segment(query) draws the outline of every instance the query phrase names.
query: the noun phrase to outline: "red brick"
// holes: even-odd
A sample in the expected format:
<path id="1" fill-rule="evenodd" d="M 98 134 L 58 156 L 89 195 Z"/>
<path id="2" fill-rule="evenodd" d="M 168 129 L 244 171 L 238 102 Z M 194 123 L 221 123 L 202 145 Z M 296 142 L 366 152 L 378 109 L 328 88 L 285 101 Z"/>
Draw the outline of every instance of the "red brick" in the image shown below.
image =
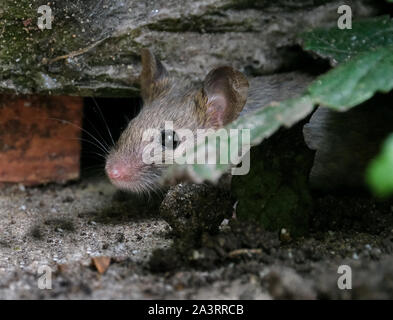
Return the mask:
<path id="1" fill-rule="evenodd" d="M 81 145 L 80 141 L 83 106 L 83 99 L 78 97 L 30 96 L 26 97 L 4 95 L 0 97 L 0 183 L 22 183 L 26 185 L 33 185 L 51 182 L 57 182 L 61 183 L 78 178 L 80 169 L 80 157 Z M 62 122 L 54 119 L 66 120 Z M 71 125 L 65 121 L 75 124 Z"/>

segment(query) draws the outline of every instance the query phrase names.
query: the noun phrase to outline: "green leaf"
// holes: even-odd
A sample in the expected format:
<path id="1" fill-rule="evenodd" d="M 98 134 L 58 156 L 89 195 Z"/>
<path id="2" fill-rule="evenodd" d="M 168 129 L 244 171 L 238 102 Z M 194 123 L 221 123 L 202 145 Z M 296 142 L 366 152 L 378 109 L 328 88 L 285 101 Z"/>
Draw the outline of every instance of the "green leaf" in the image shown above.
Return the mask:
<path id="1" fill-rule="evenodd" d="M 381 47 L 385 47 L 393 45 L 393 20 L 388 16 L 382 16 L 359 21 L 353 23 L 352 29 L 347 29 L 341 30 L 336 26 L 329 29 L 317 29 L 307 33 L 302 34 L 303 44 L 304 49 L 312 51 L 322 57 L 329 58 L 333 65 L 349 60 L 358 54 L 371 51 Z"/>
<path id="2" fill-rule="evenodd" d="M 384 47 L 361 54 L 356 57 L 332 70 L 318 79 L 308 88 L 313 102 L 341 111 L 344 111 L 365 101 L 372 97 L 378 91 L 388 93 L 393 87 L 393 47 Z"/>
<path id="3" fill-rule="evenodd" d="M 384 144 L 381 152 L 371 163 L 367 171 L 366 177 L 368 183 L 371 187 L 373 191 L 377 196 L 384 197 L 388 196 L 393 194 L 393 133 L 387 139 Z"/>
<path id="4" fill-rule="evenodd" d="M 251 145 L 256 145 L 262 142 L 266 138 L 270 136 L 282 126 L 289 127 L 310 114 L 313 109 L 313 104 L 308 95 L 305 95 L 298 98 L 290 99 L 280 103 L 275 103 L 257 110 L 238 119 L 229 126 L 229 128 L 238 129 L 248 128 L 251 132 Z"/>

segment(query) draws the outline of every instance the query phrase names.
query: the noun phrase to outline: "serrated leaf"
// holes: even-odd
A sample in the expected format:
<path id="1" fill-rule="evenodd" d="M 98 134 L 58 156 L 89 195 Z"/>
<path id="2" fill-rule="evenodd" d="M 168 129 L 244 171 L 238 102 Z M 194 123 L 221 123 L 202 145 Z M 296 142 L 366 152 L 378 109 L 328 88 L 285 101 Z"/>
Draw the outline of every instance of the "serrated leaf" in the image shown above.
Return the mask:
<path id="1" fill-rule="evenodd" d="M 256 145 L 262 142 L 266 138 L 270 136 L 282 126 L 290 127 L 295 123 L 304 118 L 313 110 L 313 104 L 308 95 L 305 95 L 298 98 L 290 99 L 280 103 L 275 103 L 257 110 L 238 119 L 229 126 L 229 128 L 240 129 L 248 128 L 251 132 L 251 145 Z"/>
<path id="2" fill-rule="evenodd" d="M 336 26 L 329 29 L 317 29 L 307 33 L 302 34 L 303 44 L 304 49 L 312 51 L 322 57 L 330 59 L 332 65 L 346 61 L 361 53 L 374 50 L 380 47 L 385 47 L 393 45 L 393 20 L 388 16 L 381 16 L 379 17 L 371 18 L 353 23 L 352 29 L 347 29 L 341 30 Z"/>
<path id="3" fill-rule="evenodd" d="M 313 102 L 341 111 L 344 111 L 365 101 L 372 97 L 377 92 L 389 92 L 393 87 L 393 47 L 386 47 L 367 52 L 360 55 L 332 70 L 318 79 L 308 88 Z"/>

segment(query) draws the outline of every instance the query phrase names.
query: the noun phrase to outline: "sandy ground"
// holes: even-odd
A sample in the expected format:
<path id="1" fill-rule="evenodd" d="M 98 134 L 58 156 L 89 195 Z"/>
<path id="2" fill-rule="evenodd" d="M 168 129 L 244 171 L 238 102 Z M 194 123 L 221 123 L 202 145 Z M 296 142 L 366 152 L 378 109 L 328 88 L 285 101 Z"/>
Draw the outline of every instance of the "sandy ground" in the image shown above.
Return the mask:
<path id="1" fill-rule="evenodd" d="M 0 191 L 0 298 L 37 298 L 42 295 L 51 296 L 49 292 L 37 292 L 38 267 L 47 265 L 55 272 L 61 264 L 74 264 L 71 269 L 88 267 L 93 256 L 105 256 L 125 260 L 137 265 L 147 260 L 153 248 L 168 246 L 171 242 L 162 235 L 167 227 L 165 222 L 153 216 L 145 216 L 143 209 L 132 210 L 121 201 L 112 200 L 117 191 L 107 181 L 94 179 L 84 183 L 78 183 L 64 187 L 52 185 L 40 188 L 9 187 Z M 113 287 L 113 292 L 96 295 L 103 297 L 132 297 L 125 293 L 118 293 Z M 96 281 L 99 287 L 102 280 L 96 271 L 91 270 Z M 78 294 L 74 297 L 82 297 Z"/>
<path id="2" fill-rule="evenodd" d="M 189 250 L 192 261 L 169 253 L 172 243 L 170 228 L 159 216 L 154 203 L 129 198 L 119 194 L 107 181 L 97 178 L 64 186 L 51 185 L 37 188 L 25 188 L 21 186 L 6 187 L 0 191 L 0 299 L 208 299 L 337 298 L 341 299 L 358 298 L 380 298 L 387 299 L 393 297 L 393 207 L 356 198 L 337 199 L 325 196 L 317 202 L 317 212 L 310 236 L 294 241 L 280 241 L 278 234 L 263 232 L 249 227 L 224 227 L 218 235 L 206 238 L 203 247 Z M 353 279 L 352 290 L 340 290 L 337 286 L 338 275 L 337 270 L 342 263 L 352 267 Z M 39 289 L 38 285 L 41 278 L 38 272 L 39 266 L 49 266 L 52 271 L 52 289 Z M 111 263 L 105 273 L 101 273 L 92 264 L 92 257 L 99 256 L 111 257 Z M 163 248 L 164 256 L 155 261 L 154 271 L 150 259 L 153 249 Z M 176 258 L 179 263 L 173 268 Z"/>

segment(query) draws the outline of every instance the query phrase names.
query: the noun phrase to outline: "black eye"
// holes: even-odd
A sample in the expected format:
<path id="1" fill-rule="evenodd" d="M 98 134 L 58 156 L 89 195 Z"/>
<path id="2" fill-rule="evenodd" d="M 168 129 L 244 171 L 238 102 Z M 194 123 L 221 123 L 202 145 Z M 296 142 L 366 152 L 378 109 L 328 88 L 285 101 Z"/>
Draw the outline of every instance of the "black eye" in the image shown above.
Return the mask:
<path id="1" fill-rule="evenodd" d="M 180 140 L 178 136 L 175 131 L 169 130 L 163 130 L 161 133 L 161 143 L 164 148 L 171 149 L 176 149 L 180 143 Z"/>

